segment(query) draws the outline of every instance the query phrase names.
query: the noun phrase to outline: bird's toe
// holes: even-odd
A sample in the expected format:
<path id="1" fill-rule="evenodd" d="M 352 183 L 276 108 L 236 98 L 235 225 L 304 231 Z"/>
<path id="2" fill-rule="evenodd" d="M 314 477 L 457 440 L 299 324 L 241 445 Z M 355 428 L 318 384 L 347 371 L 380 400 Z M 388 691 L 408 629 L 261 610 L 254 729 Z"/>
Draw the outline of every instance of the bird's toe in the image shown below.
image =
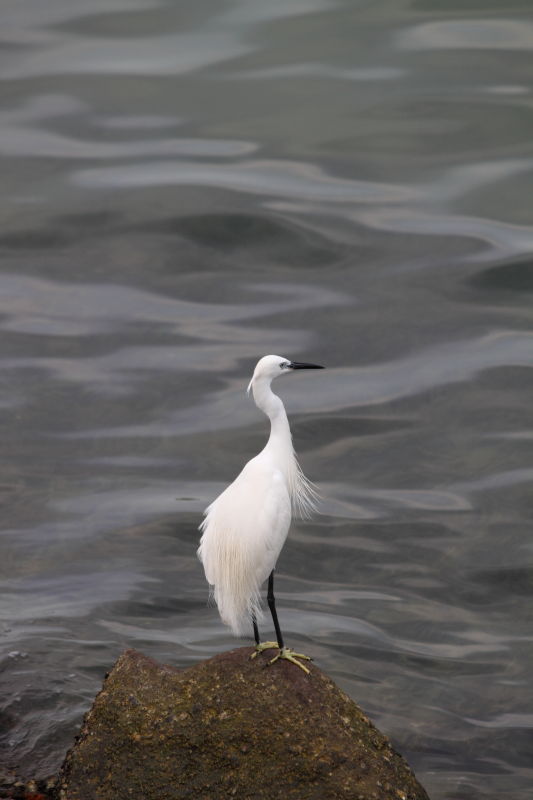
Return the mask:
<path id="1" fill-rule="evenodd" d="M 266 650 L 271 649 L 277 649 L 279 646 L 277 642 L 266 642 L 260 643 L 255 645 L 255 651 L 251 654 L 250 658 L 252 659 L 256 658 L 258 654 Z"/>
<path id="2" fill-rule="evenodd" d="M 271 665 L 280 659 L 287 660 L 301 668 L 307 675 L 311 671 L 299 660 L 312 660 L 312 658 L 304 654 L 294 652 L 290 649 L 285 647 L 280 649 L 276 656 L 268 662 Z"/>

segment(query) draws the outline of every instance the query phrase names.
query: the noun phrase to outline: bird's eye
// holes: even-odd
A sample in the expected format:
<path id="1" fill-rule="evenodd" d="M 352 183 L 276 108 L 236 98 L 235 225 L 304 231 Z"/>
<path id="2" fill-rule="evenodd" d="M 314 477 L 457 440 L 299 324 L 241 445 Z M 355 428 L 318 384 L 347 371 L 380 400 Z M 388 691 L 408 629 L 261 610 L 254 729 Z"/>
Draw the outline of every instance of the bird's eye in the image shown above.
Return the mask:
<path id="1" fill-rule="evenodd" d="M 289 363 L 287 362 L 283 362 L 280 364 L 280 368 L 283 369 L 288 367 L 289 365 Z"/>

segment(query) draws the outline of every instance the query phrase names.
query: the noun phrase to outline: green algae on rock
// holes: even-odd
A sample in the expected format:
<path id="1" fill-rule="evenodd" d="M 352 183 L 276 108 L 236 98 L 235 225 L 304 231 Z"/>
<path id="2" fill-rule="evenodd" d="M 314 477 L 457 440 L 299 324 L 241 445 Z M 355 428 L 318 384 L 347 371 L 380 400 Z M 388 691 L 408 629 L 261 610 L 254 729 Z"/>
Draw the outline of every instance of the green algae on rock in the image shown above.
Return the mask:
<path id="1" fill-rule="evenodd" d="M 387 738 L 372 725 L 355 703 L 314 665 L 308 675 L 287 661 L 267 666 L 272 653 L 267 651 L 251 661 L 252 648 L 246 647 L 224 653 L 185 670 L 159 664 L 134 650 L 125 651 L 112 669 L 86 718 L 74 747 L 68 753 L 60 775 L 60 800 L 119 800 L 128 796 L 145 800 L 220 800 L 232 797 L 249 800 L 329 800 L 345 798 L 356 800 L 429 800 L 403 758 L 393 750 Z"/>

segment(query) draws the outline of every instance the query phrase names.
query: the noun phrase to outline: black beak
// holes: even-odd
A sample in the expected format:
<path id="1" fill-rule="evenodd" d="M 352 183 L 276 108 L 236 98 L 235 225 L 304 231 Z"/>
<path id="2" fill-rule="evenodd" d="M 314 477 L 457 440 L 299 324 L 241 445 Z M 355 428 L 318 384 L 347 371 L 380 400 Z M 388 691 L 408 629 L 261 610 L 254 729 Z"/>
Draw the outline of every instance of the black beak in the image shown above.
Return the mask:
<path id="1" fill-rule="evenodd" d="M 294 361 L 289 364 L 290 369 L 324 369 L 324 367 L 320 365 L 310 363 L 300 362 L 294 362 Z"/>

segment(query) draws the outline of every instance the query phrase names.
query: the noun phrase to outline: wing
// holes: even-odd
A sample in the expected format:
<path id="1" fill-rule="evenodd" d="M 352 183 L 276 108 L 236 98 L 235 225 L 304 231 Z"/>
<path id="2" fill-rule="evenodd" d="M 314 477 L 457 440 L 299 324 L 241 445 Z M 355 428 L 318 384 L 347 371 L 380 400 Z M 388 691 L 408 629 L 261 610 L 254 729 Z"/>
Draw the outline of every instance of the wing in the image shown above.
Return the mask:
<path id="1" fill-rule="evenodd" d="M 206 510 L 206 517 L 201 526 L 205 534 L 216 531 L 219 546 L 223 543 L 219 540 L 231 541 L 235 547 L 250 554 L 249 565 L 259 577 L 264 574 L 261 581 L 266 579 L 273 567 L 286 539 L 291 520 L 291 501 L 283 474 L 280 470 L 272 466 L 267 460 L 256 457 L 247 463 L 239 475 Z M 208 582 L 214 583 L 208 574 Z"/>
<path id="2" fill-rule="evenodd" d="M 250 612 L 259 608 L 259 589 L 274 567 L 287 535 L 291 519 L 291 502 L 283 474 L 266 460 L 257 457 L 249 462 L 237 478 L 208 508 L 202 526 L 203 533 L 198 553 L 203 564 L 208 582 L 215 587 L 214 593 L 222 618 L 236 630 L 241 628 Z"/>
<path id="3" fill-rule="evenodd" d="M 261 504 L 256 508 L 254 532 L 262 551 L 257 567 L 257 577 L 259 585 L 264 582 L 274 568 L 287 537 L 291 520 L 291 505 L 290 496 L 283 475 L 278 469 L 264 476 L 262 485 L 261 498 Z"/>

